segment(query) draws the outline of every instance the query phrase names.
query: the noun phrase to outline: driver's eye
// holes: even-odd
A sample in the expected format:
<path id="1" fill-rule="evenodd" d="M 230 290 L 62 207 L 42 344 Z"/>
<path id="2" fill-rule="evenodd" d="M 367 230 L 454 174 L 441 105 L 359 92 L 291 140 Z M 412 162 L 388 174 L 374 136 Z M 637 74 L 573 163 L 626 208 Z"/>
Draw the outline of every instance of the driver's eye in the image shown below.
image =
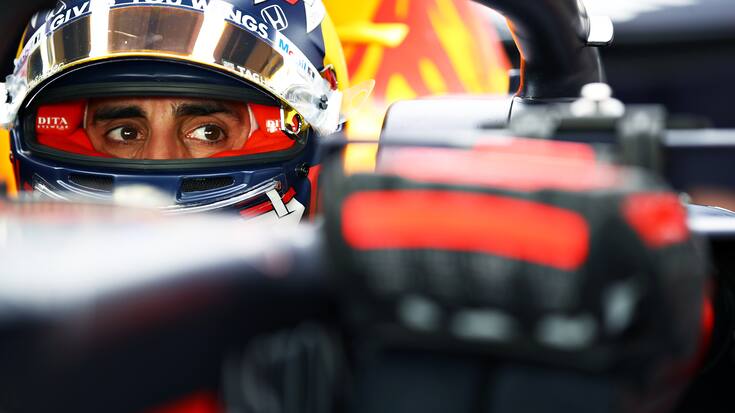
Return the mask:
<path id="1" fill-rule="evenodd" d="M 225 135 L 224 131 L 219 127 L 215 125 L 204 125 L 194 130 L 187 135 L 188 138 L 194 139 L 207 142 L 217 142 L 223 140 Z"/>
<path id="2" fill-rule="evenodd" d="M 138 139 L 140 135 L 139 131 L 135 127 L 123 126 L 111 130 L 107 132 L 106 137 L 114 141 L 125 142 L 132 141 Z"/>

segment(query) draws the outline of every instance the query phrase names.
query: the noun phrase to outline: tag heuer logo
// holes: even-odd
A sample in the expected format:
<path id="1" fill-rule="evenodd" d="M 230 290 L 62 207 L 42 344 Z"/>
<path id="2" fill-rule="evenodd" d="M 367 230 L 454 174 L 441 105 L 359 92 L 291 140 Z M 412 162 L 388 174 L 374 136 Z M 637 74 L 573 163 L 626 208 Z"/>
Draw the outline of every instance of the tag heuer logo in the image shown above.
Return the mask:
<path id="1" fill-rule="evenodd" d="M 272 27 L 278 31 L 285 30 L 288 26 L 288 21 L 284 12 L 280 6 L 276 5 L 272 5 L 265 8 L 260 12 L 264 20 L 270 23 Z"/>

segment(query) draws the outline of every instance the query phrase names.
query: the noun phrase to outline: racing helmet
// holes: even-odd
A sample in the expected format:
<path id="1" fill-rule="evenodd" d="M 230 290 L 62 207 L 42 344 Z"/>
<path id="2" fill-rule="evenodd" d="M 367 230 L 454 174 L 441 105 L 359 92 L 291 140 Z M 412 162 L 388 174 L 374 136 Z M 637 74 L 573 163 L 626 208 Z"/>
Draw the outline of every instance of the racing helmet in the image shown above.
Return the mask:
<path id="1" fill-rule="evenodd" d="M 9 99 L 0 112 L 11 133 L 11 156 L 19 189 L 60 200 L 108 200 L 122 186 L 142 184 L 156 188 L 168 200 L 161 208 L 170 214 L 225 210 L 249 217 L 276 217 L 296 221 L 314 211 L 319 158 L 315 139 L 339 130 L 344 119 L 343 98 L 347 84 L 345 60 L 335 32 L 321 0 L 88 0 L 58 0 L 54 9 L 37 12 L 25 30 L 12 75 L 4 83 Z M 241 127 L 228 129 L 218 123 L 217 115 L 240 123 Z M 168 116 L 174 119 L 158 132 L 153 125 Z"/>

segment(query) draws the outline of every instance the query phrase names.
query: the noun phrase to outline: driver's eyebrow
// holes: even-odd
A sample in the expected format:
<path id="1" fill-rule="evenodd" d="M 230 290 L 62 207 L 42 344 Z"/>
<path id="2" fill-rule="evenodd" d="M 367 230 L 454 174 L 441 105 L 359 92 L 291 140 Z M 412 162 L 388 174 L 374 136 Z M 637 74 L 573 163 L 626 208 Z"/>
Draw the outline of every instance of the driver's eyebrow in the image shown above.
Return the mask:
<path id="1" fill-rule="evenodd" d="M 141 107 L 133 105 L 127 106 L 104 106 L 97 109 L 93 116 L 93 122 L 95 123 L 101 121 L 131 118 L 146 118 L 146 113 Z"/>
<path id="2" fill-rule="evenodd" d="M 195 103 L 182 103 L 173 105 L 173 111 L 176 117 L 195 116 L 207 116 L 220 113 L 240 119 L 240 117 L 230 106 L 217 102 L 199 102 Z"/>

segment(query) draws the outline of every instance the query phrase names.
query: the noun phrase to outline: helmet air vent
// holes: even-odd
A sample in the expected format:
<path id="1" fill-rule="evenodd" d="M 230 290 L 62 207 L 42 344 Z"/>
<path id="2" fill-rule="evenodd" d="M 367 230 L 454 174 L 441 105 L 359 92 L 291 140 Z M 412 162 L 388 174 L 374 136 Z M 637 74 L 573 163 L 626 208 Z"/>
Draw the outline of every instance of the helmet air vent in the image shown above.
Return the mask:
<path id="1" fill-rule="evenodd" d="M 70 173 L 68 180 L 72 183 L 85 188 L 101 191 L 112 192 L 114 183 L 114 180 L 112 176 L 104 175 L 88 174 Z"/>
<path id="2" fill-rule="evenodd" d="M 230 176 L 215 176 L 211 177 L 203 177 L 187 178 L 183 180 L 181 187 L 181 192 L 184 193 L 206 191 L 228 187 L 234 185 L 234 178 Z"/>

